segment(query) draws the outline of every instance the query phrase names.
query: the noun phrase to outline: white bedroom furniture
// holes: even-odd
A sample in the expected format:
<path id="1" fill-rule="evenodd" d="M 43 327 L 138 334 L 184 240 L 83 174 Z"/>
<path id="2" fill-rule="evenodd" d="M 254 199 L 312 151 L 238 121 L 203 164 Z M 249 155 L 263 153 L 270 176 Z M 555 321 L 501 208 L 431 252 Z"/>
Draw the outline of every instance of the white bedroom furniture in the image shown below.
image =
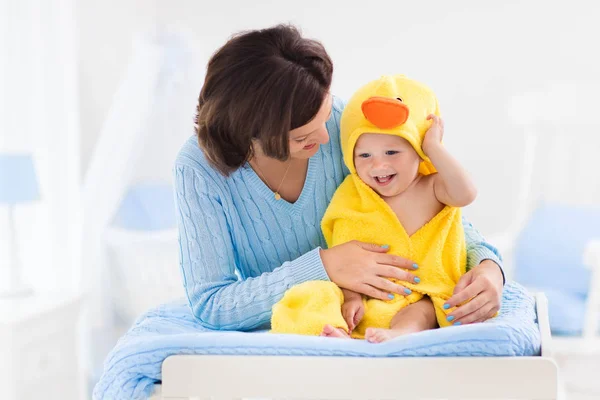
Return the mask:
<path id="1" fill-rule="evenodd" d="M 536 294 L 536 307 L 542 342 L 542 355 L 532 357 L 401 357 L 379 358 L 351 357 L 242 356 L 231 356 L 181 355 L 168 357 L 162 364 L 162 385 L 157 385 L 155 393 L 151 400 L 168 400 L 266 398 L 361 399 L 392 399 L 503 400 L 558 399 L 558 369 L 553 359 L 546 298 L 543 294 Z M 267 381 L 264 376 L 274 377 Z"/>
<path id="2" fill-rule="evenodd" d="M 0 299 L 0 385 L 1 391 L 0 398 L 15 400 L 77 400 L 81 398 L 77 345 L 77 326 L 81 301 L 80 296 L 55 293 L 38 293 L 34 295 L 20 298 Z"/>
<path id="3" fill-rule="evenodd" d="M 571 395 L 578 395 L 584 398 L 600 398 L 600 384 L 597 379 L 597 368 L 600 364 L 600 238 L 592 235 L 598 230 L 597 219 L 600 209 L 600 189 L 597 159 L 600 149 L 597 120 L 588 118 L 596 108 L 594 100 L 600 87 L 600 81 L 587 81 L 585 85 L 557 77 L 557 81 L 544 87 L 514 96 L 509 105 L 510 117 L 523 135 L 514 144 L 523 148 L 523 156 L 520 166 L 519 189 L 516 193 L 518 208 L 511 223 L 503 233 L 487 237 L 489 242 L 497 246 L 503 256 L 508 274 L 535 291 L 544 291 L 550 300 L 550 313 L 555 331 L 553 335 L 553 356 L 561 370 L 561 385 Z M 537 255 L 546 245 L 552 254 L 569 254 L 570 258 L 564 257 L 555 265 L 544 265 L 534 270 L 531 265 L 535 257 L 527 257 L 527 262 L 516 263 L 520 243 L 525 248 L 535 249 Z M 545 224 L 544 219 L 553 218 L 547 213 L 536 220 L 537 211 L 544 210 L 560 211 L 565 222 L 561 224 Z M 548 233 L 537 237 L 538 244 L 531 244 L 531 231 L 541 233 L 545 229 Z M 556 269 L 566 273 L 556 277 Z M 545 225 L 543 229 L 532 224 Z M 586 292 L 585 298 L 578 292 Z M 546 239 L 544 244 L 539 237 Z M 578 300 L 571 303 L 568 299 Z M 578 285 L 580 290 L 573 290 Z"/>

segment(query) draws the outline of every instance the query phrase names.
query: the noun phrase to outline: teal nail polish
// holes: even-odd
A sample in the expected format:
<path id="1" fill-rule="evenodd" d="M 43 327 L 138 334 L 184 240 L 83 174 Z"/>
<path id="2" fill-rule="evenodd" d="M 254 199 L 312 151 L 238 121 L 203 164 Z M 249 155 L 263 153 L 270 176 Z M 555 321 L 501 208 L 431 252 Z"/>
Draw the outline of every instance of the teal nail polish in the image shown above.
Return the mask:
<path id="1" fill-rule="evenodd" d="M 460 323 L 462 322 L 458 321 L 453 324 L 453 325 L 458 326 L 462 324 Z"/>
<path id="2" fill-rule="evenodd" d="M 415 269 L 418 269 L 419 268 L 417 264 L 415 263 L 411 266 Z"/>
<path id="3" fill-rule="evenodd" d="M 454 320 L 455 317 L 450 315 L 451 316 L 447 316 L 447 321 L 449 321 L 449 322 L 453 320 Z"/>
<path id="4" fill-rule="evenodd" d="M 390 299 L 394 299 L 394 295 L 392 294 L 388 294 L 388 298 Z"/>
<path id="5" fill-rule="evenodd" d="M 389 247 L 390 246 L 386 244 L 381 246 L 383 249 L 388 249 Z"/>
<path id="6" fill-rule="evenodd" d="M 419 277 L 415 277 L 414 280 L 415 283 L 420 283 L 421 279 Z"/>
<path id="7" fill-rule="evenodd" d="M 450 305 L 446 303 L 446 304 L 443 305 L 443 309 L 445 309 L 446 310 L 450 308 Z"/>
<path id="8" fill-rule="evenodd" d="M 404 291 L 407 295 L 412 293 L 412 291 L 410 289 L 406 288 L 405 287 Z"/>

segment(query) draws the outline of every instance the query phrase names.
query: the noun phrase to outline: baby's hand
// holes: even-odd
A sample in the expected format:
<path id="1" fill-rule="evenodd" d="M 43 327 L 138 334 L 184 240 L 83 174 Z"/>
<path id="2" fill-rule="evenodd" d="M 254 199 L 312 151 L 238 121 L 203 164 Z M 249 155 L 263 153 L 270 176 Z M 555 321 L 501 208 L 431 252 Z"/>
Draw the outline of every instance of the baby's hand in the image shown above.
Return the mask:
<path id="1" fill-rule="evenodd" d="M 433 146 L 440 145 L 443 138 L 444 129 L 444 125 L 443 121 L 441 117 L 431 114 L 427 118 L 427 120 L 433 119 L 432 124 L 426 133 L 423 142 L 422 147 L 425 154 L 429 154 L 428 150 Z"/>
<path id="2" fill-rule="evenodd" d="M 349 332 L 352 332 L 354 329 L 360 322 L 364 316 L 365 308 L 361 297 L 353 298 L 349 300 L 344 302 L 342 306 L 342 313 L 343 317 L 348 325 Z"/>

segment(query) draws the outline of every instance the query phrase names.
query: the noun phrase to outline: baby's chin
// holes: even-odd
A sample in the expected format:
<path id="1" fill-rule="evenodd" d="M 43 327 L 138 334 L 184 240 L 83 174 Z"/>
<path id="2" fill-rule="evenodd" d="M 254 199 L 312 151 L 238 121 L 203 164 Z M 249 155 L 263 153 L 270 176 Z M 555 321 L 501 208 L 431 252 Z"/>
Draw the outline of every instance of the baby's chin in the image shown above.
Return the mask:
<path id="1" fill-rule="evenodd" d="M 367 185 L 381 197 L 383 198 L 387 198 L 396 196 L 402 193 L 404 191 L 398 188 L 383 188 L 376 186 L 371 185 Z"/>
<path id="2" fill-rule="evenodd" d="M 380 197 L 385 198 L 389 198 L 394 197 L 401 194 L 403 192 L 399 190 L 378 190 L 378 188 L 373 188 L 372 186 L 372 188 Z"/>

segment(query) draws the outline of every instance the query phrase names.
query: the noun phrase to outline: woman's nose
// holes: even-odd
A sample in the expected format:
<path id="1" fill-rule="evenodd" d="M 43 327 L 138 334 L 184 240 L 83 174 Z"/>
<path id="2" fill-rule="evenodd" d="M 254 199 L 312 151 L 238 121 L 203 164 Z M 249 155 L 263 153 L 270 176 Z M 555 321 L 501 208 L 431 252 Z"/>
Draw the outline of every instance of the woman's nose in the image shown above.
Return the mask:
<path id="1" fill-rule="evenodd" d="M 324 144 L 328 143 L 329 139 L 329 134 L 327 130 L 325 125 L 323 125 L 316 136 L 316 139 L 319 144 Z"/>

